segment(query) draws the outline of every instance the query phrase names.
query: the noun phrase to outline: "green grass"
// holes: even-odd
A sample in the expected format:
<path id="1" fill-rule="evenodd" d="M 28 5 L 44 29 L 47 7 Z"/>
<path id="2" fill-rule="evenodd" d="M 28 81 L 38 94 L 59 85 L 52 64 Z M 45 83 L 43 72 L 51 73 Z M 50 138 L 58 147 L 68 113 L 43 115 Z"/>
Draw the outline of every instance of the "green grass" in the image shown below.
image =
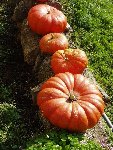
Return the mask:
<path id="1" fill-rule="evenodd" d="M 25 125 L 22 119 L 20 114 L 20 110 L 16 108 L 16 106 L 11 104 L 5 103 L 1 104 L 0 105 L 0 150 L 18 150 L 24 145 L 25 147 L 26 143 L 26 142 L 29 138 L 28 133 L 26 129 Z"/>
<path id="2" fill-rule="evenodd" d="M 27 146 L 25 150 L 102 150 L 102 148 L 97 142 L 85 139 L 85 137 L 81 134 L 71 134 L 70 132 L 70 134 L 65 131 L 61 130 L 63 131 L 57 131 L 57 132 L 53 130 L 54 131 L 48 132 L 47 132 L 43 134 L 37 136 L 33 139 L 27 143 Z"/>
<path id="3" fill-rule="evenodd" d="M 1 85 L 0 88 L 1 95 L 0 96 L 0 103 L 7 102 L 11 104 L 12 102 L 11 90 L 10 87 L 6 87 L 5 85 Z"/>

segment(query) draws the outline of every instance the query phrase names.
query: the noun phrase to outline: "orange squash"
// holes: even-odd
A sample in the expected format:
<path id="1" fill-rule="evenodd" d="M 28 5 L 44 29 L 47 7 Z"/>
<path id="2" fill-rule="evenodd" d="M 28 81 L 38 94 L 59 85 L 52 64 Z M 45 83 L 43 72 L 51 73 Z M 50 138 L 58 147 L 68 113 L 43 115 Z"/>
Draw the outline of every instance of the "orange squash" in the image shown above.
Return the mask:
<path id="1" fill-rule="evenodd" d="M 67 19 L 65 15 L 59 10 L 54 7 L 50 6 L 46 4 L 40 4 L 36 5 L 29 10 L 28 16 L 27 20 L 28 18 L 28 23 L 30 27 L 32 30 L 33 31 L 39 34 L 45 35 L 45 34 L 53 32 L 58 32 L 56 33 L 64 32 L 64 31 L 66 28 L 67 23 Z"/>
<path id="2" fill-rule="evenodd" d="M 54 53 L 51 59 L 51 66 L 55 74 L 60 73 L 66 72 L 70 72 L 74 74 L 81 73 L 82 73 L 87 66 L 88 64 L 88 59 L 84 51 L 83 51 L 79 49 L 67 49 L 63 50 L 59 50 Z"/>
<path id="3" fill-rule="evenodd" d="M 104 111 L 104 101 L 102 100 L 102 96 L 100 92 L 95 85 L 91 84 L 87 78 L 80 74 L 76 74 L 74 75 L 68 72 L 64 73 L 60 73 L 49 79 L 43 84 L 41 89 L 37 96 L 37 104 L 45 117 L 46 118 L 54 125 L 61 128 L 66 129 L 70 131 L 82 132 L 86 130 L 95 126 L 99 120 Z"/>
<path id="4" fill-rule="evenodd" d="M 42 52 L 51 53 L 53 53 L 57 51 L 57 50 L 69 48 L 68 47 L 69 44 L 67 39 L 65 35 L 61 33 L 50 33 L 42 37 L 39 43 L 40 48 Z"/>

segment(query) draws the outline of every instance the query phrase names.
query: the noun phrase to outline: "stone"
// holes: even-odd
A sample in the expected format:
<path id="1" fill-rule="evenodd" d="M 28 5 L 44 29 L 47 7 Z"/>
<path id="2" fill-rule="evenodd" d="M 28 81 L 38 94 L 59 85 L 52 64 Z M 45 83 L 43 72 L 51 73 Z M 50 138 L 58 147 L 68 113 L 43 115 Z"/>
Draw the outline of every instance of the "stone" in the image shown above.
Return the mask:
<path id="1" fill-rule="evenodd" d="M 22 22 L 26 17 L 27 19 L 28 12 L 31 7 L 35 5 L 35 1 L 33 0 L 21 0 L 16 6 L 14 10 L 14 12 L 12 18 L 15 22 Z"/>
<path id="2" fill-rule="evenodd" d="M 35 76 L 39 83 L 46 81 L 48 79 L 54 75 L 54 74 L 51 68 L 50 62 L 51 56 L 46 56 L 39 67 L 38 70 L 36 70 Z"/>
<path id="3" fill-rule="evenodd" d="M 38 66 L 38 62 L 42 61 L 41 60 L 41 53 L 39 47 L 39 41 L 41 37 L 42 36 L 40 36 L 37 34 L 31 31 L 28 25 L 27 20 L 28 19 L 25 19 L 22 24 L 21 29 L 21 43 L 23 51 L 24 59 L 25 63 L 26 62 L 30 65 L 34 66 L 36 64 L 35 62 L 38 58 L 37 64 Z"/>

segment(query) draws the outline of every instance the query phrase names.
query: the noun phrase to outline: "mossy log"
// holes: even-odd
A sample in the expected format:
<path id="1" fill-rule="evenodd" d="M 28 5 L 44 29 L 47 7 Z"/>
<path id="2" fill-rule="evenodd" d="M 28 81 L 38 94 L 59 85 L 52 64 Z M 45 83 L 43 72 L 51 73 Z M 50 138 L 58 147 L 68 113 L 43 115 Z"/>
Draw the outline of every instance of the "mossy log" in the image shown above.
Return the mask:
<path id="1" fill-rule="evenodd" d="M 25 19 L 22 24 L 20 32 L 21 32 L 21 44 L 23 49 L 24 61 L 28 63 L 28 64 L 33 66 L 35 65 L 35 61 L 38 61 L 37 64 L 38 66 L 38 62 L 40 63 L 41 59 L 41 55 L 39 47 L 39 44 L 38 44 L 41 37 L 41 36 L 38 35 L 31 31 L 31 30 L 28 25 L 27 20 L 28 19 Z"/>

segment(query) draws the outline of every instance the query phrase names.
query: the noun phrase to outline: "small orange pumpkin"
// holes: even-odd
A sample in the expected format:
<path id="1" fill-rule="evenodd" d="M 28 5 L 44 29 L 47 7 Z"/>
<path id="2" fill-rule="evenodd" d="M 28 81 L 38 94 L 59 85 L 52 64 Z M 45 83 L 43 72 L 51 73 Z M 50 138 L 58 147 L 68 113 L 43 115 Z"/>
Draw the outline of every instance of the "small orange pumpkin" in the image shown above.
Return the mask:
<path id="1" fill-rule="evenodd" d="M 87 78 L 80 74 L 76 74 L 74 75 L 68 72 L 64 72 L 66 73 L 60 73 L 49 79 L 43 84 L 40 91 L 37 96 L 37 104 L 45 117 L 46 118 L 54 125 L 58 127 L 72 131 L 81 132 L 85 131 L 86 129 L 94 127 L 96 125 L 104 111 L 104 101 L 102 100 L 102 96 L 100 92 L 95 85 L 91 84 Z"/>
<path id="2" fill-rule="evenodd" d="M 57 51 L 58 50 L 63 49 L 67 49 L 69 44 L 67 39 L 65 35 L 61 33 L 50 33 L 42 37 L 39 43 L 40 48 L 42 52 L 53 53 Z"/>
<path id="3" fill-rule="evenodd" d="M 77 74 L 82 73 L 87 66 L 88 64 L 88 59 L 84 51 L 83 51 L 79 49 L 67 49 L 63 50 L 59 50 L 54 53 L 51 59 L 51 66 L 55 74 L 60 73 L 66 72 L 70 72 L 74 74 Z"/>

